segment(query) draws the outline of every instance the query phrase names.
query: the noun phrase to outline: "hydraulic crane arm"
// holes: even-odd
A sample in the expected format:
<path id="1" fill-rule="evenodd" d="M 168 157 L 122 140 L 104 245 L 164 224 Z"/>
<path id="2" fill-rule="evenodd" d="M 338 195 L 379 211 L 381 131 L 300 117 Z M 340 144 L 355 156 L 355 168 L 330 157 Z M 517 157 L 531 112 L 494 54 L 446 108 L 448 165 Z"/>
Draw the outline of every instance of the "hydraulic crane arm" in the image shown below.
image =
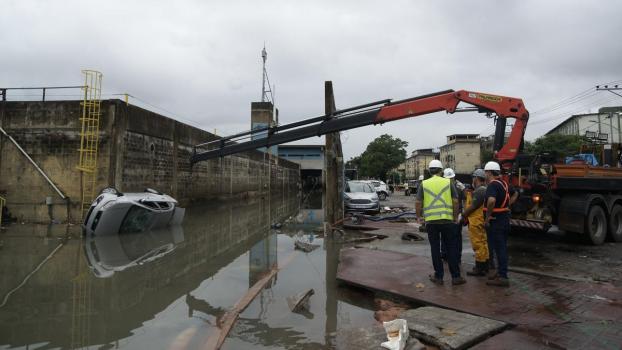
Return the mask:
<path id="1" fill-rule="evenodd" d="M 381 108 L 378 114 L 377 122 L 385 122 L 432 113 L 445 110 L 448 114 L 458 111 L 457 107 L 460 102 L 464 102 L 476 106 L 479 112 L 492 113 L 503 119 L 512 118 L 517 119 L 506 144 L 502 146 L 505 132 L 505 119 L 501 124 L 503 128 L 498 128 L 495 137 L 501 141 L 495 141 L 495 158 L 502 163 L 511 162 L 516 158 L 521 146 L 526 128 L 529 115 L 521 99 L 461 90 L 435 95 L 419 99 L 407 100 L 390 104 Z"/>
<path id="2" fill-rule="evenodd" d="M 328 133 L 345 130 L 443 111 L 454 113 L 458 111 L 476 110 L 481 113 L 496 114 L 503 123 L 498 123 L 495 139 L 501 141 L 495 143 L 495 158 L 503 163 L 511 162 L 516 158 L 522 142 L 529 115 L 521 99 L 480 93 L 479 92 L 448 90 L 398 101 L 383 100 L 338 111 L 331 115 L 322 116 L 290 124 L 242 133 L 195 146 L 193 155 L 191 159 L 192 163 L 263 147 L 267 147 L 310 137 L 323 135 Z M 516 119 L 515 123 L 507 143 L 502 146 L 505 129 L 505 121 L 508 117 Z M 235 142 L 239 139 L 260 132 L 267 133 L 266 137 L 254 140 L 242 142 Z M 456 109 L 460 101 L 476 106 L 469 109 Z M 197 153 L 197 148 L 208 148 L 206 152 Z"/>

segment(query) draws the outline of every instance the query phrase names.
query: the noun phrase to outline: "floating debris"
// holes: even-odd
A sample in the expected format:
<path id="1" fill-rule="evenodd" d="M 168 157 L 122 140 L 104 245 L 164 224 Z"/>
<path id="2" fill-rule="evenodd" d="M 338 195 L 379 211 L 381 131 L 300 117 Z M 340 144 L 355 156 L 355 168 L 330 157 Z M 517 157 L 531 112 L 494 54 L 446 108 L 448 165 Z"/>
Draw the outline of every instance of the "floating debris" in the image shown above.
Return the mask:
<path id="1" fill-rule="evenodd" d="M 302 292 L 290 297 L 286 297 L 290 311 L 300 313 L 300 312 L 309 311 L 309 301 L 310 297 L 314 294 L 314 289 L 309 289 L 308 291 Z"/>
<path id="2" fill-rule="evenodd" d="M 307 253 L 312 251 L 318 248 L 321 245 L 315 244 L 313 244 L 309 242 L 299 241 L 301 240 L 296 240 L 294 243 L 295 249 L 301 250 Z"/>

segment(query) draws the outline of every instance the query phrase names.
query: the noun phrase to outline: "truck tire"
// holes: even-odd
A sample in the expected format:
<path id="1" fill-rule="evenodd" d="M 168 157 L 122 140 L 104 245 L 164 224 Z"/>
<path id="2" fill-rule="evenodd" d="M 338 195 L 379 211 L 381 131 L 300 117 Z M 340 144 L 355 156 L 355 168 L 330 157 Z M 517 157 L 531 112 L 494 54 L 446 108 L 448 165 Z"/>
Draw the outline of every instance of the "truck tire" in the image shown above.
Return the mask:
<path id="1" fill-rule="evenodd" d="M 592 204 L 590 208 L 586 219 L 585 228 L 585 232 L 593 245 L 600 245 L 604 243 L 607 233 L 607 229 L 608 225 L 605 212 L 601 206 Z"/>
<path id="2" fill-rule="evenodd" d="M 609 235 L 612 240 L 616 242 L 622 242 L 622 205 L 615 204 L 611 210 L 611 214 L 609 220 Z"/>
<path id="3" fill-rule="evenodd" d="M 380 192 L 378 195 L 379 199 L 383 201 L 386 200 L 387 196 L 388 195 L 384 192 Z"/>

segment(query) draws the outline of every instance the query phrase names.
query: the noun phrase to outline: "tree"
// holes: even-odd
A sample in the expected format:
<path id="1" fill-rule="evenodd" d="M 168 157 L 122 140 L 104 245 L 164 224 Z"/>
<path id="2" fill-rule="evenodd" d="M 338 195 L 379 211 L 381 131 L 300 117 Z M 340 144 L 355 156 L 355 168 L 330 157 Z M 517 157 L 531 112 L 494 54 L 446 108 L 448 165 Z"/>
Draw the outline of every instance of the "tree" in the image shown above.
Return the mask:
<path id="1" fill-rule="evenodd" d="M 558 159 L 561 158 L 579 153 L 582 145 L 587 143 L 587 139 L 585 137 L 576 135 L 550 134 L 538 138 L 532 143 L 525 143 L 525 149 L 526 153 L 533 155 L 548 153 Z"/>
<path id="2" fill-rule="evenodd" d="M 360 172 L 362 176 L 370 177 L 385 180 L 389 171 L 405 161 L 407 152 L 405 148 L 408 146 L 408 142 L 393 137 L 387 134 L 383 134 L 370 143 L 360 157 Z"/>
<path id="3" fill-rule="evenodd" d="M 355 156 L 357 157 L 353 157 L 345 163 L 345 169 L 360 169 L 361 161 L 361 156 Z"/>

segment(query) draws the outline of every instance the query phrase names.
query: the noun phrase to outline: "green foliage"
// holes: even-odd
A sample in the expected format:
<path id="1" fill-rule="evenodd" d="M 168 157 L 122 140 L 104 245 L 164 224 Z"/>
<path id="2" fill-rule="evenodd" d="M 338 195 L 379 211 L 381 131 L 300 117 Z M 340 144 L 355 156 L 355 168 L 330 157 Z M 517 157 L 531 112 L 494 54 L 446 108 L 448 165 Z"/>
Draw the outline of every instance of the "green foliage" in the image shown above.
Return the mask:
<path id="1" fill-rule="evenodd" d="M 360 173 L 362 176 L 385 180 L 389 171 L 405 161 L 407 152 L 405 148 L 409 145 L 407 142 L 387 134 L 383 134 L 370 143 L 360 157 Z"/>
<path id="2" fill-rule="evenodd" d="M 557 158 L 560 158 L 573 155 L 579 153 L 582 145 L 588 143 L 585 137 L 576 135 L 550 134 L 537 138 L 534 143 L 526 142 L 525 145 L 525 152 L 534 155 L 548 153 Z"/>
<path id="3" fill-rule="evenodd" d="M 345 169 L 360 169 L 361 165 L 361 156 L 355 156 L 357 157 L 353 157 L 345 163 Z"/>

